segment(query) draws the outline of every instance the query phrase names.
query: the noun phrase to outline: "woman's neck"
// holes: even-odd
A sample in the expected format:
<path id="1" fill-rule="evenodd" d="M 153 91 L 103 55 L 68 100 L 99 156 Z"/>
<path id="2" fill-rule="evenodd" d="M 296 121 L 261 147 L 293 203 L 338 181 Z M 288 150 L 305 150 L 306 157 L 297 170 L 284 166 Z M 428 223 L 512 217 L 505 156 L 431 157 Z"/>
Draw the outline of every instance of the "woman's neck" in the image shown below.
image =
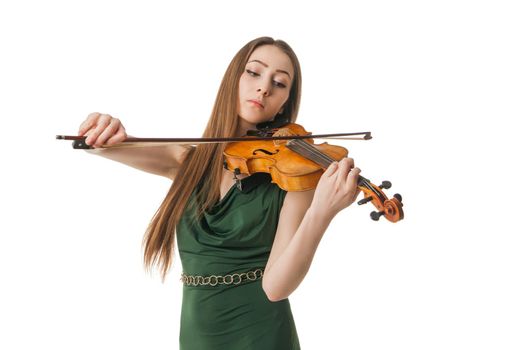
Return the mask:
<path id="1" fill-rule="evenodd" d="M 256 128 L 256 124 L 252 124 L 247 122 L 241 118 L 239 118 L 239 122 L 237 128 L 236 135 L 237 137 L 241 137 L 246 135 L 248 130 L 255 130 Z"/>

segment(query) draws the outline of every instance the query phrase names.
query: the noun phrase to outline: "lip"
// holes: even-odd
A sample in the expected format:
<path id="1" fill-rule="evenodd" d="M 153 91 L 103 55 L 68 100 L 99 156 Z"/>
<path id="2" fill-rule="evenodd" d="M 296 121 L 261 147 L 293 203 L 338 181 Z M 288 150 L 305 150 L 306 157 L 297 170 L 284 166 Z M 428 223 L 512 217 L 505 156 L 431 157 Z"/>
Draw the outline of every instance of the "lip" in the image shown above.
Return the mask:
<path id="1" fill-rule="evenodd" d="M 258 107 L 262 109 L 264 108 L 264 105 L 262 104 L 263 103 L 257 100 L 248 100 L 248 102 L 250 102 Z"/>

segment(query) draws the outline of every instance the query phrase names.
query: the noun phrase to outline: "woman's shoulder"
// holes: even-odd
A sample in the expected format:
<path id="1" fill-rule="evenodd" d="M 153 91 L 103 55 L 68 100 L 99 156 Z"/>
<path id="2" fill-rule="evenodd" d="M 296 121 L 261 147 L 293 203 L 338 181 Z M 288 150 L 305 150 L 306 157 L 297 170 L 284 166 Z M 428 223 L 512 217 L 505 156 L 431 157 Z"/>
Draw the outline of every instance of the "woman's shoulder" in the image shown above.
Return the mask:
<path id="1" fill-rule="evenodd" d="M 285 191 L 286 194 L 283 205 L 288 205 L 309 206 L 311 203 L 315 191 L 313 188 L 312 190 L 302 191 L 293 191 L 287 192 Z"/>
<path id="2" fill-rule="evenodd" d="M 283 191 L 284 193 L 280 210 L 280 215 L 281 219 L 287 219 L 295 221 L 297 220 L 301 220 L 304 215 L 306 211 L 310 206 L 312 201 L 315 190 L 309 190 L 307 191 L 291 191 L 289 192 Z"/>

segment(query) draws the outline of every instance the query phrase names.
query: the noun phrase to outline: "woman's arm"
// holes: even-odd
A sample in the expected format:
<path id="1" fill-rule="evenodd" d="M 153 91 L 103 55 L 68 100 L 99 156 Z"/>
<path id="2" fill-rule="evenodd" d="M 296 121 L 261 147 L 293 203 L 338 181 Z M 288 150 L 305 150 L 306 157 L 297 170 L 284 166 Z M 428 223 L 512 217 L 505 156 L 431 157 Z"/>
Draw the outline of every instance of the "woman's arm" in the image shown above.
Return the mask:
<path id="1" fill-rule="evenodd" d="M 86 150 L 89 153 L 101 156 L 127 165 L 134 168 L 150 173 L 166 177 L 173 180 L 179 167 L 184 159 L 191 146 L 173 145 L 164 145 L 160 146 L 139 147 L 123 148 L 98 148 Z"/>
<path id="2" fill-rule="evenodd" d="M 333 217 L 340 211 L 354 202 L 359 192 L 357 188 L 357 180 L 360 170 L 353 167 L 353 160 L 347 157 L 336 165 L 332 164 L 324 173 L 315 191 L 297 192 L 288 192 L 285 198 L 281 212 L 277 231 L 268 262 L 265 269 L 262 284 L 264 290 L 270 301 L 277 301 L 287 298 L 300 284 L 308 271 L 319 243 Z"/>
<path id="3" fill-rule="evenodd" d="M 180 165 L 191 148 L 191 146 L 176 145 L 175 144 L 169 145 L 143 147 L 121 148 L 101 148 L 102 145 L 113 145 L 125 140 L 128 136 L 120 120 L 109 115 L 95 112 L 90 114 L 87 118 L 80 126 L 78 133 L 79 136 L 86 136 L 86 144 L 91 145 L 95 149 L 85 150 L 89 153 L 98 155 L 127 165 L 146 172 L 166 177 L 173 180 Z"/>

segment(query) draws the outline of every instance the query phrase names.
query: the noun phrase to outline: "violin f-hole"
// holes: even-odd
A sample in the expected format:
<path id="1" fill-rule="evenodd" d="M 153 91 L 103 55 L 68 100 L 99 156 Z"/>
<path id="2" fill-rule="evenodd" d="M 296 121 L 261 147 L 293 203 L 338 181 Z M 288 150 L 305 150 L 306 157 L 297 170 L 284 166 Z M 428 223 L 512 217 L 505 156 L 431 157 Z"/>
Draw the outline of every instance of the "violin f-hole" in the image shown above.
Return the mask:
<path id="1" fill-rule="evenodd" d="M 257 155 L 258 152 L 260 152 L 264 153 L 268 155 L 274 155 L 278 153 L 279 152 L 278 148 L 275 152 L 273 152 L 263 149 L 257 149 L 252 152 L 252 155 Z"/>

